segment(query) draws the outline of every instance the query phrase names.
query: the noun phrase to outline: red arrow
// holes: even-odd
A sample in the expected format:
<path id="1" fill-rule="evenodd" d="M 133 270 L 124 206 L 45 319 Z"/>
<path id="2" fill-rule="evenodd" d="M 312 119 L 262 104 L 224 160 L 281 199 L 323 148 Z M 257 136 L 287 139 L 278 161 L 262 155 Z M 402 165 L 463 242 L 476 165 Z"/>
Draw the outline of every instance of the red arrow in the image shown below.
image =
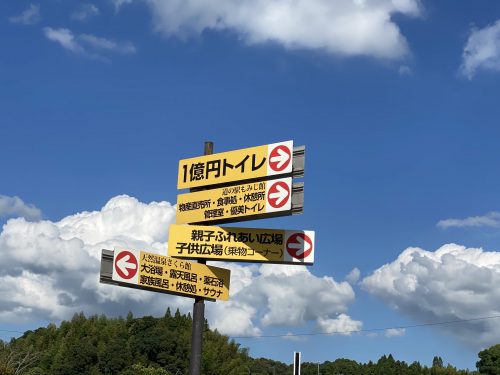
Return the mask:
<path id="1" fill-rule="evenodd" d="M 303 259 L 310 255 L 313 249 L 312 241 L 306 234 L 302 233 L 293 233 L 289 238 L 286 245 L 287 251 L 293 258 L 299 259 Z"/>
<path id="2" fill-rule="evenodd" d="M 284 145 L 279 145 L 273 149 L 270 153 L 269 158 L 269 167 L 276 172 L 282 171 L 287 168 L 291 160 L 291 152 L 289 148 Z"/>
<path id="3" fill-rule="evenodd" d="M 131 252 L 127 251 L 122 251 L 117 255 L 115 262 L 115 269 L 119 276 L 124 279 L 131 279 L 136 275 L 138 267 L 138 263 L 136 257 Z"/>
<path id="4" fill-rule="evenodd" d="M 290 189 L 287 183 L 283 181 L 278 181 L 272 185 L 269 189 L 268 194 L 268 201 L 270 205 L 274 208 L 280 208 L 284 206 L 288 201 L 290 194 Z"/>

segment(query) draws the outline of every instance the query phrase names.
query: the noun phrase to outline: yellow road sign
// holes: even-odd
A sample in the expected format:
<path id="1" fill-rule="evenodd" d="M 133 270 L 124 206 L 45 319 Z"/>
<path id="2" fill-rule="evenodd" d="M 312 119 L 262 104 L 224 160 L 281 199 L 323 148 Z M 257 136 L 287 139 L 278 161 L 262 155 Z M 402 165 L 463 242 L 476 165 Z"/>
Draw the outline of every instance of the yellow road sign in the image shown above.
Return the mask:
<path id="1" fill-rule="evenodd" d="M 142 251 L 121 249 L 114 252 L 112 280 L 121 283 L 131 284 L 136 287 L 167 293 L 196 297 L 225 300 L 229 299 L 230 270 L 187 261 Z"/>
<path id="2" fill-rule="evenodd" d="M 292 205 L 292 177 L 242 184 L 178 195 L 177 199 L 176 224 L 211 222 L 217 223 L 232 221 L 250 220 L 262 216 L 276 216 L 291 213 Z"/>
<path id="3" fill-rule="evenodd" d="M 203 156 L 180 160 L 178 174 L 178 189 L 190 188 L 245 180 L 288 174 L 292 173 L 293 145 L 293 141 L 282 142 L 249 148 Z"/>
<path id="4" fill-rule="evenodd" d="M 192 258 L 214 260 L 281 263 L 311 265 L 314 261 L 314 231 L 264 229 L 209 226 L 177 225 L 172 224 L 169 229 L 168 252 L 169 256 L 183 258 Z"/>

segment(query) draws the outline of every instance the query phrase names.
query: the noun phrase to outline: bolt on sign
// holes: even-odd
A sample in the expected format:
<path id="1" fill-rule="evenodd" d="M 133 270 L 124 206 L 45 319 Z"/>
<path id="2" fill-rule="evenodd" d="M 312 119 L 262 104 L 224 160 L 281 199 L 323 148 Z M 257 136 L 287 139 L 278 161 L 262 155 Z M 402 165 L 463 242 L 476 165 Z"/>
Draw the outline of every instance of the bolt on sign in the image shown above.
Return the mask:
<path id="1" fill-rule="evenodd" d="M 263 215 L 274 216 L 291 213 L 292 205 L 292 178 L 288 178 L 248 183 L 177 195 L 176 224 L 211 222 L 216 223 L 231 221 L 251 220 Z"/>
<path id="2" fill-rule="evenodd" d="M 177 225 L 173 224 L 169 228 L 168 251 L 169 256 L 188 259 L 190 258 L 212 260 L 260 262 L 301 265 L 312 265 L 314 261 L 314 231 L 283 230 L 269 229 L 242 228 L 211 226 Z"/>
<path id="3" fill-rule="evenodd" d="M 180 160 L 178 174 L 178 189 L 190 188 L 255 179 L 271 176 L 283 175 L 292 173 L 293 165 L 292 161 L 293 157 L 293 141 L 282 142 L 249 148 Z"/>
<path id="4" fill-rule="evenodd" d="M 210 299 L 229 300 L 230 270 L 220 268 L 141 251 L 120 249 L 114 252 L 112 275 L 112 281 L 129 284 L 133 287 L 148 289 L 159 292 L 195 297 L 202 297 Z"/>

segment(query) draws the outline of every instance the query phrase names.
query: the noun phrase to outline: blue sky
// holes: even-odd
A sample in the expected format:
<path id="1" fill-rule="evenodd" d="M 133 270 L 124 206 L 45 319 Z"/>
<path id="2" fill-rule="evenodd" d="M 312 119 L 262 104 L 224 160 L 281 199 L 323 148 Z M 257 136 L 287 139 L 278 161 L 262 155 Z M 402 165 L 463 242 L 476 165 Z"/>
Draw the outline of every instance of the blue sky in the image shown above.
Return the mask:
<path id="1" fill-rule="evenodd" d="M 312 333 L 394 327 L 500 315 L 498 284 L 500 277 L 499 151 L 500 5 L 497 1 L 440 1 L 394 0 L 366 1 L 334 0 L 255 2 L 203 1 L 115 0 L 90 2 L 48 0 L 43 2 L 10 0 L 0 3 L 0 158 L 3 162 L 0 183 L 0 251 L 5 261 L 0 265 L 0 329 L 21 331 L 69 318 L 76 311 L 111 314 L 160 314 L 168 306 L 190 312 L 192 300 L 101 285 L 97 283 L 100 249 L 119 245 L 165 251 L 169 225 L 174 219 L 178 160 L 202 154 L 204 141 L 213 141 L 217 152 L 289 140 L 306 147 L 305 208 L 304 215 L 249 222 L 241 225 L 263 228 L 309 229 L 317 231 L 315 265 L 307 268 L 232 264 L 232 300 L 207 306 L 209 324 L 232 336 Z M 459 367 L 474 368 L 478 350 L 499 342 L 500 318 L 458 324 L 400 330 L 314 336 L 297 339 L 237 339 L 255 355 L 290 362 L 294 350 L 302 351 L 303 361 L 321 361 L 344 357 L 366 362 L 390 353 L 399 359 L 430 364 L 434 354 Z"/>

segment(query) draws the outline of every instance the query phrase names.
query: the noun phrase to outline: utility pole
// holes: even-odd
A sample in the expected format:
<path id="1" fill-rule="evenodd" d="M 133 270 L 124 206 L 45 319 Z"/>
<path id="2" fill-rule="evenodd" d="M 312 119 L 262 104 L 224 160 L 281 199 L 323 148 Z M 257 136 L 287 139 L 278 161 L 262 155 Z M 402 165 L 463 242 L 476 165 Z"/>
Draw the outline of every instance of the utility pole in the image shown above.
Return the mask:
<path id="1" fill-rule="evenodd" d="M 191 349 L 191 353 L 189 369 L 189 375 L 201 375 L 201 369 L 202 347 L 203 341 L 204 319 L 204 298 L 200 297 L 195 297 L 195 301 L 193 307 L 193 315 Z M 204 145 L 204 155 L 209 155 L 213 154 L 213 142 L 206 141 Z M 205 260 L 199 259 L 198 263 L 206 264 Z"/>

